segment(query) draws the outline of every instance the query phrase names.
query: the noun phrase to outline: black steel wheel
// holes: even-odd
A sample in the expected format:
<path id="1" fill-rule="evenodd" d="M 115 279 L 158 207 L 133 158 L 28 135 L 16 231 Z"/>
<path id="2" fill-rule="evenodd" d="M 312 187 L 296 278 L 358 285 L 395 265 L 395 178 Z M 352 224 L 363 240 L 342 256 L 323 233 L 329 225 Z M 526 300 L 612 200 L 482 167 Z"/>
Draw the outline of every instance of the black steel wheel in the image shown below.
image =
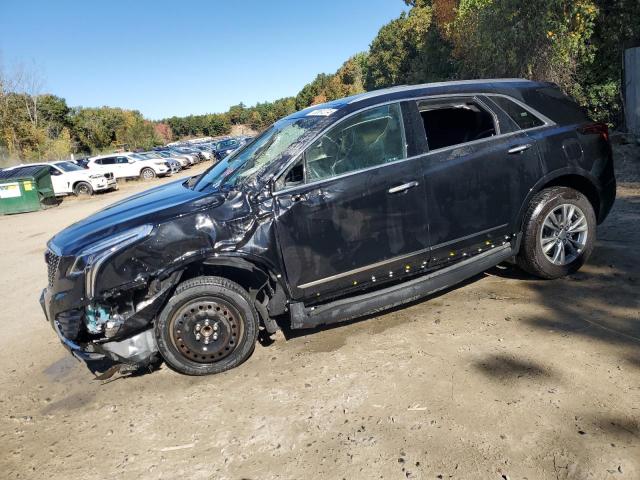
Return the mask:
<path id="1" fill-rule="evenodd" d="M 181 283 L 157 319 L 155 326 L 155 333 L 160 353 L 169 366 L 179 372 L 190 375 L 202 375 L 219 373 L 237 366 L 250 356 L 254 348 L 258 333 L 258 317 L 249 295 L 241 286 L 224 278 L 216 277 L 198 277 Z"/>

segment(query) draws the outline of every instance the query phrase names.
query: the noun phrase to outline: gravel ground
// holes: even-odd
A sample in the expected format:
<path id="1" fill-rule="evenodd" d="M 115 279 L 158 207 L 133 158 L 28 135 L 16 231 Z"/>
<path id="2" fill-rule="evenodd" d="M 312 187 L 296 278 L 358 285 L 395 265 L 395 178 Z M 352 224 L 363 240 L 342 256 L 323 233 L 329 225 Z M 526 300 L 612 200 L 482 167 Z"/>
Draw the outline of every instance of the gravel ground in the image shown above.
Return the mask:
<path id="1" fill-rule="evenodd" d="M 239 368 L 214 377 L 194 378 L 181 376 L 164 367 L 154 373 L 101 383 L 66 353 L 45 321 L 37 300 L 47 278 L 43 255 L 45 242 L 59 229 L 148 185 L 131 182 L 117 192 L 84 200 L 66 199 L 58 209 L 0 218 L 0 290 L 4 293 L 0 315 L 0 478 L 59 479 L 187 478 L 192 479 L 342 478 L 429 479 L 639 479 L 640 469 L 640 149 L 629 145 L 617 147 L 618 200 L 610 217 L 599 227 L 597 247 L 590 262 L 578 273 L 564 280 L 544 281 L 533 279 L 508 266 L 501 266 L 427 300 L 371 318 L 323 330 L 280 333 L 257 347 L 253 356 Z"/>

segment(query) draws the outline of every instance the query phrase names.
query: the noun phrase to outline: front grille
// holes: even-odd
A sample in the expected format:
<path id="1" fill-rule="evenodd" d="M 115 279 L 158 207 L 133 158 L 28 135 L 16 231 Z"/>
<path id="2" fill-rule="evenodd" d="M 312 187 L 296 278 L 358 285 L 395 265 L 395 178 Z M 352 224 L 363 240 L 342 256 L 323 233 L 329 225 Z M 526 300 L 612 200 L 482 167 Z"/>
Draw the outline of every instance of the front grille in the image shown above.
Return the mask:
<path id="1" fill-rule="evenodd" d="M 48 270 L 48 283 L 49 287 L 52 287 L 56 277 L 58 268 L 60 261 L 60 257 L 54 253 L 50 250 L 45 251 L 45 260 L 47 264 Z"/>

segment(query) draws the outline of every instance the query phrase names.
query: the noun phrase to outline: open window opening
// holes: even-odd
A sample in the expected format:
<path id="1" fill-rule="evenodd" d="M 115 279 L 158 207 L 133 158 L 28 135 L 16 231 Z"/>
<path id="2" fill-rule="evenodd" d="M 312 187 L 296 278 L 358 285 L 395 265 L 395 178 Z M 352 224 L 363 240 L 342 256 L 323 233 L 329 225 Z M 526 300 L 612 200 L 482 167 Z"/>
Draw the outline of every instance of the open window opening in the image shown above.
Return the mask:
<path id="1" fill-rule="evenodd" d="M 493 115 L 473 100 L 452 100 L 441 102 L 420 102 L 418 106 L 423 122 L 428 143 L 429 149 L 434 150 L 457 145 L 490 137 L 497 134 L 497 129 Z"/>

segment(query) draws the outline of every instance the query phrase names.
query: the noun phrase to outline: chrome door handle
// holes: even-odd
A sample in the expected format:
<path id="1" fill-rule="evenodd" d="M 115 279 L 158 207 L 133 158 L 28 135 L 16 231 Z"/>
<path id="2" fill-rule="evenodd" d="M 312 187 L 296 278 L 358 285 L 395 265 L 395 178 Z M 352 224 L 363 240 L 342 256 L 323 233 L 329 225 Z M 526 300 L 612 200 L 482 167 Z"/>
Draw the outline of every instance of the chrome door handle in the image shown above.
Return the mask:
<path id="1" fill-rule="evenodd" d="M 413 181 L 408 183 L 394 187 L 390 188 L 388 191 L 389 194 L 393 194 L 403 192 L 408 190 L 419 185 L 418 181 Z"/>
<path id="2" fill-rule="evenodd" d="M 520 153 L 529 149 L 533 145 L 529 144 L 526 144 L 518 146 L 512 148 L 508 150 L 508 153 L 511 154 Z"/>

